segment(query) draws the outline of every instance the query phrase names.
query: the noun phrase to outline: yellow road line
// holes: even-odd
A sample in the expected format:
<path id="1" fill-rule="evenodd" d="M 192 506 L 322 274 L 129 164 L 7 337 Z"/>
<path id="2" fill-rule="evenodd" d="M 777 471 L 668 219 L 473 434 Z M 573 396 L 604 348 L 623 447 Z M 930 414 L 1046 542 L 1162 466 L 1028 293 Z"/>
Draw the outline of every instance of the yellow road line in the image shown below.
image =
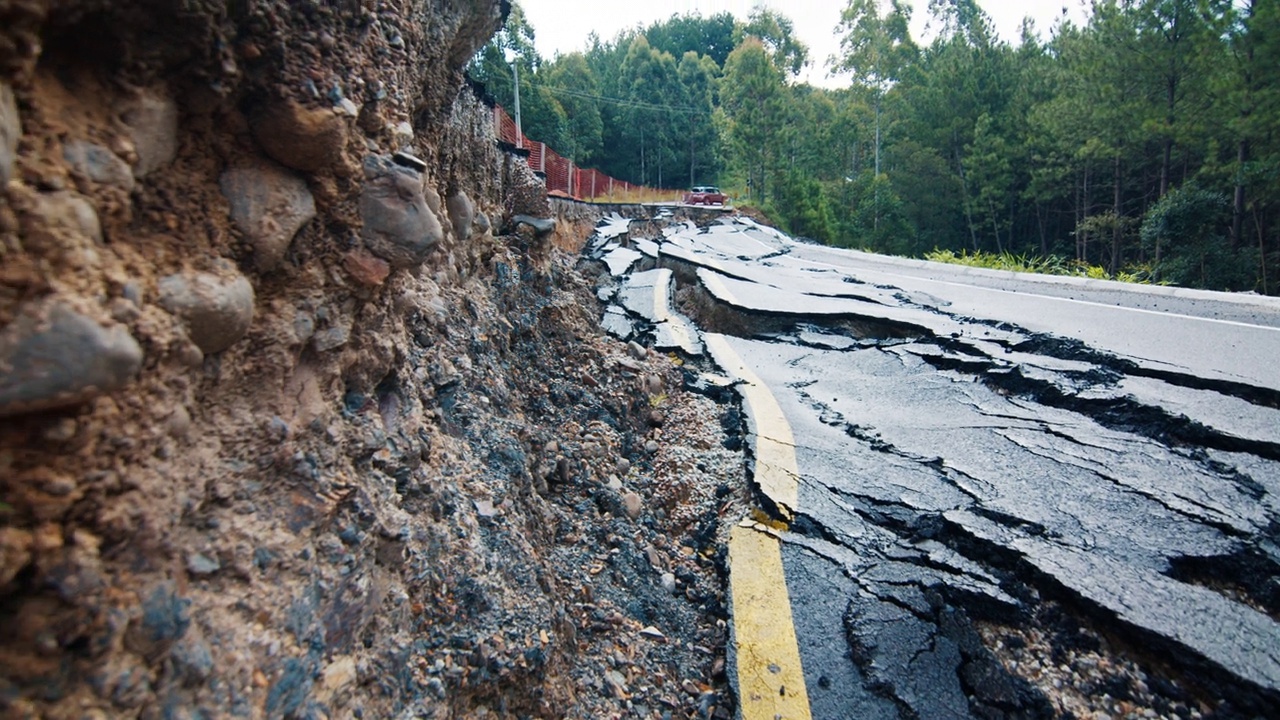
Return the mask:
<path id="1" fill-rule="evenodd" d="M 755 480 L 762 490 L 777 506 L 784 519 L 790 519 L 798 503 L 798 473 L 793 434 L 775 398 L 764 384 L 729 345 L 724 335 L 706 334 L 703 339 L 716 362 L 724 371 L 744 381 L 739 387 L 747 403 L 756 427 L 755 450 L 756 463 Z"/>
<path id="2" fill-rule="evenodd" d="M 699 278 L 711 293 L 714 297 L 732 305 L 738 305 L 737 299 L 721 279 L 721 275 L 710 272 L 699 272 Z"/>
<path id="3" fill-rule="evenodd" d="M 811 715 L 782 561 L 780 540 L 763 524 L 746 520 L 731 530 L 729 545 L 730 588 L 738 691 L 741 720 L 811 720 Z M 724 335 L 706 334 L 703 339 L 711 355 L 723 370 L 744 382 L 739 386 L 755 424 L 756 481 L 786 519 L 790 519 L 798 505 L 798 471 L 792 432 L 774 396 L 729 344 Z"/>
<path id="4" fill-rule="evenodd" d="M 747 521 L 731 530 L 729 546 L 730 582 L 740 717 L 744 720 L 810 720 L 811 714 L 784 575 L 779 540 L 761 526 Z"/>

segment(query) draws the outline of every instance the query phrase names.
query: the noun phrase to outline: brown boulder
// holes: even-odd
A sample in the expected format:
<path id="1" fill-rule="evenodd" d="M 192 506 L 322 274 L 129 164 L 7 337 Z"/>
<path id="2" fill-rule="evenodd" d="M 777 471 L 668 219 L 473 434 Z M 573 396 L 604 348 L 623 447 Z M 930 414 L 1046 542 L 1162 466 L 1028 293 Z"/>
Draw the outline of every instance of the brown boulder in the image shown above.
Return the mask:
<path id="1" fill-rule="evenodd" d="M 308 108 L 291 99 L 268 104 L 253 117 L 252 130 L 255 138 L 272 158 L 288 167 L 305 172 L 316 172 L 331 168 L 341 162 L 347 139 L 347 122 L 330 109 Z"/>

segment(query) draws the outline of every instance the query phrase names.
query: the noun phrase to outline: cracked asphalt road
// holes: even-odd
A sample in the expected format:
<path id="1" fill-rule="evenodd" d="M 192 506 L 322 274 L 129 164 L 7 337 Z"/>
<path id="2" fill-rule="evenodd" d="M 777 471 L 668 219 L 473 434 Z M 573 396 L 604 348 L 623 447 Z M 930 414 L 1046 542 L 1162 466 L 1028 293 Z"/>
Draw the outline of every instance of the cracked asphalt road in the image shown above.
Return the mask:
<path id="1" fill-rule="evenodd" d="M 589 252 L 607 264 L 610 279 L 600 289 L 611 332 L 684 353 L 695 367 L 737 381 L 752 432 L 760 504 L 777 529 L 756 525 L 779 543 L 791 616 L 777 621 L 794 625 L 809 713 L 760 711 L 760 717 L 871 718 L 1059 717 L 1280 717 L 1280 427 L 1280 303 L 1273 299 L 986 272 L 814 247 L 739 217 L 705 227 L 675 222 L 646 234 L 615 218 L 603 224 Z M 772 460 L 782 446 L 795 465 L 782 482 Z M 671 291 L 689 319 L 654 303 Z"/>

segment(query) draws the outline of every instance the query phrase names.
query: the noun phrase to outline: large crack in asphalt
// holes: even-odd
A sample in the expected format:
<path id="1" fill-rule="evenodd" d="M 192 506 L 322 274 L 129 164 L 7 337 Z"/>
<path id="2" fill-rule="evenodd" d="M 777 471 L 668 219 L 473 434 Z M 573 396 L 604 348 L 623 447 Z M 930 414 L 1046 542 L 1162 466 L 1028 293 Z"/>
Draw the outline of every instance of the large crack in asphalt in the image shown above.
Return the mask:
<path id="1" fill-rule="evenodd" d="M 807 673 L 816 717 L 1059 717 L 1144 707 L 1162 713 L 1228 718 L 1267 714 L 1280 704 L 1280 507 L 1280 444 L 1274 432 L 1280 393 L 1266 388 L 1154 367 L 1099 351 L 1075 340 L 1030 332 L 1009 323 L 951 315 L 927 296 L 887 286 L 871 286 L 822 267 L 802 271 L 846 285 L 797 293 L 807 307 L 785 311 L 765 307 L 770 294 L 786 294 L 736 259 L 782 266 L 787 248 L 732 255 L 732 243 L 704 226 L 693 233 L 711 249 L 705 258 L 680 239 L 687 226 L 645 239 L 617 232 L 592 244 L 603 263 L 615 252 L 600 292 L 622 337 L 652 344 L 658 337 L 653 319 L 618 302 L 629 272 L 662 268 L 671 272 L 678 309 L 700 329 L 746 340 L 749 348 L 779 356 L 781 401 L 811 421 L 809 439 L 794 445 L 804 461 L 841 457 L 840 466 L 801 472 L 801 505 L 784 537 L 784 556 L 807 579 L 792 601 L 813 615 L 796 623 L 839 622 L 851 666 Z M 971 420 L 913 426 L 935 399 Z M 690 358 L 690 378 L 716 372 L 707 360 Z M 1216 416 L 1202 409 L 1204 399 L 1237 402 Z M 1172 388 L 1187 390 L 1182 405 L 1164 403 Z M 698 378 L 705 390 L 722 393 L 731 385 Z M 760 288 L 759 297 L 730 302 L 744 288 Z M 749 227 L 754 242 L 772 242 L 770 233 Z M 841 363 L 853 380 L 840 380 L 830 366 Z M 832 591 L 844 592 L 843 608 L 833 609 Z"/>

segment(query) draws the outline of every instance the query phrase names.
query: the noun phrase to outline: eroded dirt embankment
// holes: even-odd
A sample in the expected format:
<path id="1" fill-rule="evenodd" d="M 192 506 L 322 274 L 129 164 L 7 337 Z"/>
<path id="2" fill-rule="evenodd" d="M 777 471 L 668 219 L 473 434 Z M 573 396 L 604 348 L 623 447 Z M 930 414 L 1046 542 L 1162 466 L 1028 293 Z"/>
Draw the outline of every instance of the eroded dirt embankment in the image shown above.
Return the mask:
<path id="1" fill-rule="evenodd" d="M 542 184 L 492 140 L 490 109 L 465 84 L 460 68 L 502 22 L 505 2 L 0 2 L 0 524 L 0 709 L 6 717 L 485 717 L 729 716 L 723 690 L 723 606 L 714 541 L 741 479 L 742 456 L 721 446 L 721 423 L 736 429 L 733 412 L 682 391 L 677 361 L 599 337 L 593 289 L 568 253 L 583 238 L 566 229 L 552 238 L 508 229 L 513 214 L 548 215 Z"/>

